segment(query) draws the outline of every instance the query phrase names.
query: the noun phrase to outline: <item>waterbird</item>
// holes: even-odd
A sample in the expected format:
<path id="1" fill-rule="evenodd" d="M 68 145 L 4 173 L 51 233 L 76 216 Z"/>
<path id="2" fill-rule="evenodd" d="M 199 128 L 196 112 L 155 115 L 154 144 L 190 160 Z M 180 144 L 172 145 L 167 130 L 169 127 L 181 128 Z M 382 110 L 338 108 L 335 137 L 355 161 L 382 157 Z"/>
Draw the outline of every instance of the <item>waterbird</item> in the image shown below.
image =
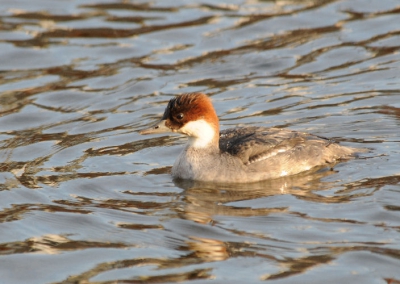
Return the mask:
<path id="1" fill-rule="evenodd" d="M 202 93 L 187 93 L 172 98 L 169 102 L 160 121 L 151 127 L 140 131 L 139 134 L 174 133 L 180 133 L 189 137 L 188 142 L 173 165 L 171 173 L 174 178 L 211 182 L 232 183 L 245 183 L 277 178 L 296 174 L 320 166 L 328 165 L 337 161 L 348 159 L 364 149 L 355 148 L 343 146 L 329 139 L 308 133 L 278 128 L 270 128 L 254 126 L 232 128 L 219 132 L 219 119 L 209 97 Z"/>

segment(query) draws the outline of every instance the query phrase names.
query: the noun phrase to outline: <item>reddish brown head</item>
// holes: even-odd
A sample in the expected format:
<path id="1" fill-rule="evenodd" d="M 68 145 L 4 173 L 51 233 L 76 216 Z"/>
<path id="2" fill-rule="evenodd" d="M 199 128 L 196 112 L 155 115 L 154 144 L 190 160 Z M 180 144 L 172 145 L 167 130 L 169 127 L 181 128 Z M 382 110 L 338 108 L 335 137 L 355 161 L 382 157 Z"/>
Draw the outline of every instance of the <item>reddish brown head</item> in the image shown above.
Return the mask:
<path id="1" fill-rule="evenodd" d="M 177 132 L 187 123 L 192 121 L 203 120 L 209 123 L 214 128 L 217 133 L 219 133 L 219 123 L 218 118 L 211 101 L 208 96 L 202 93 L 192 93 L 188 94 L 184 94 L 176 97 L 170 100 L 162 118 L 164 120 L 166 120 L 165 125 L 173 131 Z"/>
<path id="2" fill-rule="evenodd" d="M 141 134 L 150 134 L 170 132 L 176 132 L 184 134 L 190 137 L 189 142 L 191 146 L 196 148 L 209 147 L 219 148 L 219 123 L 217 115 L 212 105 L 211 101 L 205 94 L 199 93 L 192 93 L 178 96 L 170 100 L 162 118 L 157 124 L 147 129 L 145 129 L 139 132 Z"/>

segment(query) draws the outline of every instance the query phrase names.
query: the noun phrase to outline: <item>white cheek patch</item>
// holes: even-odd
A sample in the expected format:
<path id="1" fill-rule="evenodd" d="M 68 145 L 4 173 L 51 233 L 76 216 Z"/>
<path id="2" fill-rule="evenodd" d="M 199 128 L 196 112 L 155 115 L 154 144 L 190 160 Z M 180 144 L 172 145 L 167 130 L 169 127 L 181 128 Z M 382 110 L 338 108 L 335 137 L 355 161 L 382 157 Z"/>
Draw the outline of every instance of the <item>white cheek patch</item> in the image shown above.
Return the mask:
<path id="1" fill-rule="evenodd" d="M 208 146 L 213 141 L 215 134 L 215 129 L 209 123 L 202 119 L 201 120 L 191 121 L 187 123 L 181 128 L 179 130 L 180 133 L 187 135 L 190 137 L 189 143 L 190 143 L 192 147 L 199 148 L 203 148 Z"/>

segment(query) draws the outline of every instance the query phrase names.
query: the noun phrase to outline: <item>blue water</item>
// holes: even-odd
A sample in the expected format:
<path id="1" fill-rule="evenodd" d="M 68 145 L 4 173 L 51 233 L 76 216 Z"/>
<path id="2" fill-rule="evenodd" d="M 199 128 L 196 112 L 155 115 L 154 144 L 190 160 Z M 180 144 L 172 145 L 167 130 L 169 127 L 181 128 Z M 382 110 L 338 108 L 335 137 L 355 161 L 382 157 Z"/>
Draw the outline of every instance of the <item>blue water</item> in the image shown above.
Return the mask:
<path id="1" fill-rule="evenodd" d="M 250 283 L 269 281 L 279 283 L 400 283 L 400 191 L 399 144 L 400 104 L 399 5 L 397 1 L 194 1 L 101 1 L 22 0 L 17 2 L 5 0 L 0 7 L 0 170 L 0 272 L 2 283 L 153 283 L 179 282 Z M 153 123 L 161 116 L 168 100 L 178 93 L 205 92 L 212 98 L 223 129 L 240 125 L 278 126 L 333 138 L 346 145 L 371 149 L 369 153 L 327 169 L 286 178 L 242 185 L 219 185 L 173 181 L 169 172 L 186 139 L 175 135 L 140 136 L 137 131 Z"/>

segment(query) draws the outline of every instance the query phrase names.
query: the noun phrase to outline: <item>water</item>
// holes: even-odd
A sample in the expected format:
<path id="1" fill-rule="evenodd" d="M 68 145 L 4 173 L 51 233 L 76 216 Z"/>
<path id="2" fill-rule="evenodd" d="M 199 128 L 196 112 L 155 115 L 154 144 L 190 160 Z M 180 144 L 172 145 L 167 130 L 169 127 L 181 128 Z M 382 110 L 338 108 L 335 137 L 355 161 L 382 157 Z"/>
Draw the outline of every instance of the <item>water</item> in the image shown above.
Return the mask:
<path id="1" fill-rule="evenodd" d="M 399 133 L 400 113 L 400 41 L 399 32 L 400 12 L 398 1 L 217 1 L 119 1 L 3 0 L 1 6 L 0 55 L 0 274 L 3 283 L 156 283 L 175 282 L 252 283 L 269 281 L 279 283 L 396 283 L 400 281 L 400 167 Z M 240 125 L 278 126 L 334 138 L 349 146 L 370 148 L 371 152 L 357 159 L 338 164 L 333 168 L 286 178 L 245 185 L 218 185 L 173 181 L 168 173 L 186 138 L 177 136 L 140 136 L 137 131 L 155 122 L 162 113 L 167 101 L 178 93 L 204 91 L 211 96 L 224 128 Z"/>

